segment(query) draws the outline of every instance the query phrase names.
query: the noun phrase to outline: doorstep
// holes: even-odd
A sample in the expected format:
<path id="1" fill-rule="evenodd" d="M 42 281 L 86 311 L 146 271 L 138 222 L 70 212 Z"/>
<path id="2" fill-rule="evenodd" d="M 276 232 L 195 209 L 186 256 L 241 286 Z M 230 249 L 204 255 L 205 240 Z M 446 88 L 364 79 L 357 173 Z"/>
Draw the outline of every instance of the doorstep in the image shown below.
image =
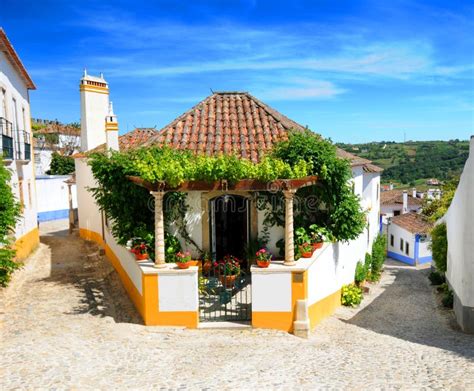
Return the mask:
<path id="1" fill-rule="evenodd" d="M 220 322 L 200 322 L 198 328 L 201 329 L 233 329 L 231 330 L 240 329 L 248 329 L 252 328 L 251 322 L 249 321 L 234 321 L 236 322 L 228 321 L 224 321 Z"/>

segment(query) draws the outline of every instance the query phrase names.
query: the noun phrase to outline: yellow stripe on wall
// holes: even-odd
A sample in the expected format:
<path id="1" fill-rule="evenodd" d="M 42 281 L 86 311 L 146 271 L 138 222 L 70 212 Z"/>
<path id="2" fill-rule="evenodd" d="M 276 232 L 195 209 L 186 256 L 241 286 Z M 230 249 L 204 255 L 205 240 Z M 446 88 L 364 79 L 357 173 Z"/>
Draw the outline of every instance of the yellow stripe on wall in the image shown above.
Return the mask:
<path id="1" fill-rule="evenodd" d="M 309 306 L 308 311 L 309 312 L 310 324 L 311 329 L 321 322 L 325 318 L 331 316 L 334 312 L 341 304 L 341 291 L 340 289 L 319 301 Z"/>
<path id="2" fill-rule="evenodd" d="M 16 251 L 15 259 L 22 260 L 26 258 L 34 249 L 38 247 L 40 241 L 38 228 L 34 228 L 33 230 L 22 236 L 14 242 L 13 247 Z"/>

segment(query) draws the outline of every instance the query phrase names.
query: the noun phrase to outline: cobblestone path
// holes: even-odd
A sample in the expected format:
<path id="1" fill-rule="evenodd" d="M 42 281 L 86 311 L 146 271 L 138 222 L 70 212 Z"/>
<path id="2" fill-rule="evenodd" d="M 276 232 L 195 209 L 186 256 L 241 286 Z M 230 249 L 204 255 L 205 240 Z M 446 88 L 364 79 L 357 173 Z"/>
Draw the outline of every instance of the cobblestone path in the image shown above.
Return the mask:
<path id="1" fill-rule="evenodd" d="M 123 389 L 128 388 L 253 389 L 257 388 L 276 389 L 444 389 L 466 390 L 474 388 L 474 336 L 463 334 L 454 327 L 451 313 L 440 308 L 426 277 L 427 272 L 393 264 L 387 265 L 381 284 L 373 287 L 359 309 L 342 308 L 318 327 L 307 341 L 285 333 L 265 330 L 189 330 L 143 326 L 112 269 L 94 246 L 64 232 L 42 235 L 42 245 L 16 275 L 10 287 L 0 292 L 0 389 Z"/>

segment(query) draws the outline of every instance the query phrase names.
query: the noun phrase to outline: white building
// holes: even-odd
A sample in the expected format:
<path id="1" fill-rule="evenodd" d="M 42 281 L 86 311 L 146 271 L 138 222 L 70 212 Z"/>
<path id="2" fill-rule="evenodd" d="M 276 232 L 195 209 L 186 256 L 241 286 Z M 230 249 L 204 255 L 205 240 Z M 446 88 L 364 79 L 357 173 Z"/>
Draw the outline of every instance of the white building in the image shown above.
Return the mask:
<path id="1" fill-rule="evenodd" d="M 43 222 L 69 218 L 70 206 L 74 209 L 77 209 L 77 198 L 76 185 L 74 184 L 68 185 L 68 180 L 72 177 L 69 175 L 40 175 L 36 177 L 36 189 L 38 197 L 37 199 L 38 221 L 39 225 Z"/>
<path id="2" fill-rule="evenodd" d="M 465 164 L 458 187 L 447 214 L 443 218 L 447 225 L 448 252 L 447 253 L 447 271 L 446 276 L 449 284 L 454 293 L 454 309 L 458 323 L 464 331 L 474 333 L 474 212 L 474 136 L 471 136 L 469 157 Z"/>
<path id="3" fill-rule="evenodd" d="M 34 124 L 41 127 L 34 132 L 35 168 L 36 175 L 46 175 L 51 163 L 53 153 L 56 152 L 62 155 L 70 156 L 79 151 L 81 143 L 80 136 L 80 130 L 70 125 L 65 125 L 54 121 L 50 121 L 35 119 Z"/>
<path id="4" fill-rule="evenodd" d="M 380 209 L 380 231 L 387 235 L 387 230 L 388 222 L 391 217 L 398 216 L 402 214 L 410 212 L 417 213 L 421 213 L 423 200 L 419 198 L 420 194 L 414 188 L 411 192 L 399 190 L 390 190 L 381 192 Z"/>
<path id="5" fill-rule="evenodd" d="M 426 263 L 430 263 L 432 260 L 431 250 L 429 248 L 431 241 L 429 233 L 432 226 L 422 215 L 412 212 L 390 218 L 388 224 L 387 246 L 388 250 L 387 255 L 391 258 L 414 266 Z"/>
<path id="6" fill-rule="evenodd" d="M 202 321 L 197 266 L 178 271 L 174 264 L 157 263 L 155 268 L 151 262 L 137 263 L 129 251 L 119 245 L 111 234 L 108 223 L 99 211 L 91 194 L 86 188 L 97 186 L 87 161 L 87 152 L 93 150 L 118 149 L 123 150 L 140 146 L 163 145 L 207 154 L 238 152 L 241 157 L 257 162 L 261 152 L 270 149 L 274 143 L 286 139 L 289 130 L 306 129 L 245 92 L 225 92 L 213 94 L 157 132 L 138 129 L 118 138 L 118 122 L 109 105 L 109 90 L 106 80 L 85 74 L 81 81 L 81 136 L 83 153 L 75 156 L 80 235 L 103 246 L 107 255 L 119 274 L 128 293 L 147 325 L 182 325 L 195 328 Z M 288 245 L 284 261 L 273 262 L 268 269 L 251 268 L 251 309 L 246 315 L 253 326 L 279 329 L 289 331 L 307 330 L 333 311 L 340 303 L 340 292 L 342 285 L 353 282 L 356 263 L 364 259 L 379 231 L 380 193 L 380 169 L 367 160 L 338 149 L 338 157 L 350 160 L 352 167 L 354 192 L 361 197 L 361 205 L 367 212 L 367 228 L 358 238 L 348 243 L 327 243 L 310 259 L 291 260 L 293 253 Z M 201 250 L 212 252 L 216 257 L 242 250 L 250 240 L 262 234 L 264 212 L 257 209 L 250 190 L 233 190 L 213 191 L 200 189 L 187 191 L 188 211 L 185 220 L 191 238 Z M 292 218 L 288 217 L 294 193 L 286 192 L 284 201 L 287 214 L 284 227 L 273 225 L 270 229 L 269 248 L 277 255 L 276 243 L 279 239 L 292 240 Z M 161 193 L 155 191 L 155 235 L 157 260 L 163 256 L 162 203 Z M 223 200 L 229 200 L 242 206 L 225 215 L 215 206 Z M 199 251 L 179 237 L 184 248 L 192 251 L 195 258 Z"/>
<path id="7" fill-rule="evenodd" d="M 26 257 L 39 243 L 39 234 L 37 226 L 37 212 L 35 186 L 35 182 L 30 114 L 29 91 L 36 89 L 34 84 L 4 31 L 0 27 L 0 124 L 1 142 L 0 147 L 3 154 L 3 162 L 12 172 L 11 186 L 22 207 L 22 214 L 16 226 L 15 233 L 17 255 L 19 259 Z"/>

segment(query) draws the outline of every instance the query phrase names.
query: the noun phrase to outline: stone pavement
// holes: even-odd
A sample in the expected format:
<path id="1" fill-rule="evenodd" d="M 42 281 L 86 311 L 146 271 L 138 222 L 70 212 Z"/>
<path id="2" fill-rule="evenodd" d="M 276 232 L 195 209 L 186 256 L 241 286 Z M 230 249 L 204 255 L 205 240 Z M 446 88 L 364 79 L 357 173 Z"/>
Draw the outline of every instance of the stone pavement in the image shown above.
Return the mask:
<path id="1" fill-rule="evenodd" d="M 10 287 L 0 292 L 0 389 L 123 389 L 128 388 L 253 389 L 257 388 L 274 389 L 450 389 L 461 390 L 474 389 L 474 336 L 464 334 L 456 329 L 451 312 L 440 308 L 426 278 L 427 270 L 418 270 L 393 263 L 387 265 L 381 283 L 373 287 L 359 309 L 343 308 L 316 328 L 307 341 L 282 332 L 263 330 L 191 330 L 143 326 L 112 268 L 101 256 L 96 246 L 66 233 L 67 225 L 56 224 L 43 226 L 42 244 L 35 254 L 28 259 L 23 269 L 16 274 Z"/>

